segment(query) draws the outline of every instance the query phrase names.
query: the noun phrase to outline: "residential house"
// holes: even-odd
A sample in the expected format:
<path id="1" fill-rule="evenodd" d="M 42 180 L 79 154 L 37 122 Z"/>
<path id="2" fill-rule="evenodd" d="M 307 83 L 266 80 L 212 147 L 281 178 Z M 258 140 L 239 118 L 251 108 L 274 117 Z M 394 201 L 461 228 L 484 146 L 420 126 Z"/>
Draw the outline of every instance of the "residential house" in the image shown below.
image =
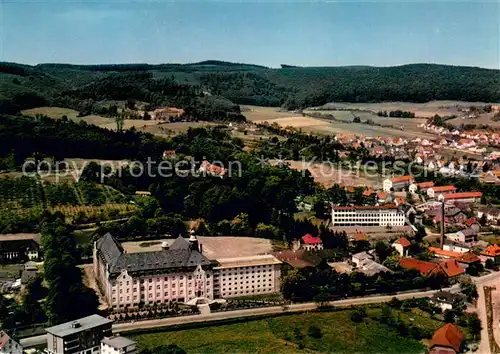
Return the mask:
<path id="1" fill-rule="evenodd" d="M 23 353 L 23 349 L 20 343 L 14 339 L 14 338 L 3 331 L 0 331 L 0 354 L 21 354 Z"/>
<path id="2" fill-rule="evenodd" d="M 469 228 L 473 229 L 476 233 L 480 231 L 481 227 L 481 226 L 475 217 L 470 217 L 472 218 L 467 219 L 464 224 Z"/>
<path id="3" fill-rule="evenodd" d="M 388 272 L 392 273 L 392 271 L 386 267 L 374 261 L 374 256 L 367 252 L 361 252 L 356 254 L 352 255 L 352 261 L 356 266 L 358 271 L 363 273 L 369 276 L 372 276 L 378 273 L 383 272 Z"/>
<path id="4" fill-rule="evenodd" d="M 400 238 L 393 243 L 392 244 L 393 249 L 394 247 L 401 257 L 406 257 L 408 256 L 409 248 L 411 245 L 411 243 L 407 238 L 403 237 L 401 238 Z"/>
<path id="5" fill-rule="evenodd" d="M 200 174 L 201 173 L 219 177 L 222 178 L 226 175 L 228 171 L 223 167 L 215 164 L 211 164 L 206 160 L 204 160 L 201 165 L 199 169 Z"/>
<path id="6" fill-rule="evenodd" d="M 319 250 L 323 249 L 323 246 L 322 241 L 320 237 L 315 237 L 310 234 L 305 234 L 299 241 L 299 247 L 306 250 L 310 251 L 315 250 Z"/>
<path id="7" fill-rule="evenodd" d="M 0 235 L 0 264 L 5 263 L 23 262 L 26 260 L 36 260 L 42 257 L 41 248 L 41 236 L 38 234 L 27 234 L 4 234 Z"/>
<path id="8" fill-rule="evenodd" d="M 448 323 L 435 331 L 430 344 L 430 348 L 429 354 L 456 354 L 460 352 L 462 348 L 462 344 L 464 337 L 460 330 L 454 324 Z"/>
<path id="9" fill-rule="evenodd" d="M 397 177 L 389 178 L 383 181 L 383 190 L 387 192 L 393 190 L 401 190 L 409 186 L 410 184 L 414 183 L 414 179 L 413 176 L 399 176 Z"/>
<path id="10" fill-rule="evenodd" d="M 446 202 L 449 201 L 457 201 L 474 203 L 475 202 L 480 202 L 482 196 L 482 192 L 461 192 L 459 193 L 453 193 L 440 195 L 438 199 L 440 201 Z"/>
<path id="11" fill-rule="evenodd" d="M 458 264 L 455 259 L 444 260 L 440 262 L 433 262 L 423 261 L 412 258 L 402 258 L 399 263 L 400 266 L 405 269 L 414 269 L 419 271 L 423 276 L 427 277 L 433 275 L 437 275 L 441 274 L 449 279 L 456 278 L 465 272 Z"/>
<path id="12" fill-rule="evenodd" d="M 452 293 L 447 291 L 437 291 L 432 297 L 429 302 L 432 304 L 441 308 L 443 312 L 446 310 L 452 310 L 453 308 L 454 303 L 459 300 L 463 299 L 462 295 Z"/>
<path id="13" fill-rule="evenodd" d="M 323 261 L 320 257 L 309 251 L 302 249 L 297 250 L 287 250 L 273 253 L 273 256 L 282 262 L 287 264 L 293 268 L 301 269 L 303 268 L 307 268 L 311 269 L 316 267 Z"/>
<path id="14" fill-rule="evenodd" d="M 466 253 L 471 251 L 472 250 L 472 246 L 465 244 L 446 239 L 443 246 L 443 250 L 453 251 L 455 252 L 462 253 Z"/>
<path id="15" fill-rule="evenodd" d="M 428 181 L 424 182 L 418 183 L 416 185 L 419 191 L 426 192 L 427 192 L 428 189 L 434 187 L 434 182 L 432 181 Z"/>
<path id="16" fill-rule="evenodd" d="M 466 228 L 457 232 L 451 233 L 446 234 L 446 238 L 449 240 L 456 242 L 463 243 L 471 243 L 477 241 L 477 233 L 474 229 L 470 228 Z"/>
<path id="17" fill-rule="evenodd" d="M 445 186 L 434 186 L 427 189 L 427 196 L 430 198 L 436 198 L 439 194 L 444 193 L 451 193 L 456 191 L 456 187 L 452 185 L 449 185 Z"/>
<path id="18" fill-rule="evenodd" d="M 434 247 L 428 247 L 428 251 L 438 258 L 449 259 L 453 259 L 457 258 L 462 254 L 460 253 L 446 250 Z"/>
<path id="19" fill-rule="evenodd" d="M 489 222 L 498 222 L 500 219 L 500 209 L 488 207 L 482 207 L 478 209 L 477 213 L 477 217 L 480 219 L 485 215 L 486 220 Z"/>
<path id="20" fill-rule="evenodd" d="M 466 252 L 468 253 L 463 253 L 458 257 L 455 259 L 461 268 L 466 269 L 470 266 L 474 264 L 479 264 L 481 263 L 481 259 L 475 254 L 471 252 Z"/>
<path id="21" fill-rule="evenodd" d="M 101 347 L 100 354 L 137 354 L 138 352 L 136 342 L 125 337 L 117 335 L 112 337 L 107 337 L 101 340 Z"/>
<path id="22" fill-rule="evenodd" d="M 494 244 L 489 246 L 481 252 L 479 256 L 482 262 L 485 263 L 488 259 L 492 260 L 495 264 L 500 264 L 500 246 Z"/>

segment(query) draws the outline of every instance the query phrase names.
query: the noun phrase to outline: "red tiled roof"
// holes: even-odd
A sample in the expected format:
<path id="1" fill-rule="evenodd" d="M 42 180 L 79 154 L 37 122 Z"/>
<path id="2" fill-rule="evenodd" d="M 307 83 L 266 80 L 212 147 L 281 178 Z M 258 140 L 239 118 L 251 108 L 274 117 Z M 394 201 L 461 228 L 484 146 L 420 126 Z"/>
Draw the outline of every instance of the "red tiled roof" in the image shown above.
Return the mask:
<path id="1" fill-rule="evenodd" d="M 374 192 L 371 188 L 367 188 L 363 193 L 364 196 L 369 196 L 373 194 Z"/>
<path id="2" fill-rule="evenodd" d="M 494 257 L 496 256 L 500 256 L 500 247 L 497 245 L 490 245 L 484 250 L 480 253 L 482 255 Z"/>
<path id="3" fill-rule="evenodd" d="M 431 341 L 431 349 L 436 346 L 441 347 L 445 347 L 454 349 L 457 354 L 460 350 L 461 345 L 464 338 L 463 334 L 461 332 L 455 325 L 448 323 L 442 327 L 437 330 L 434 334 Z"/>
<path id="4" fill-rule="evenodd" d="M 453 251 L 443 250 L 439 248 L 433 247 L 428 247 L 428 249 L 430 252 L 435 254 L 439 256 L 445 256 L 451 258 L 456 258 L 462 255 L 461 254 L 461 253 Z"/>
<path id="5" fill-rule="evenodd" d="M 318 244 L 322 243 L 321 238 L 319 237 L 315 237 L 310 234 L 307 234 L 302 237 L 302 242 L 303 240 L 304 244 Z"/>
<path id="6" fill-rule="evenodd" d="M 482 197 L 482 193 L 480 192 L 463 192 L 459 193 L 456 193 L 446 194 L 443 196 L 445 200 L 448 199 L 459 199 L 476 198 L 480 198 Z"/>
<path id="7" fill-rule="evenodd" d="M 404 248 L 411 246 L 411 243 L 407 238 L 403 237 L 399 239 L 394 242 L 399 244 Z"/>
<path id="8" fill-rule="evenodd" d="M 436 192 L 454 191 L 456 190 L 456 187 L 452 185 L 448 185 L 446 186 L 442 186 L 432 187 L 433 191 Z"/>
<path id="9" fill-rule="evenodd" d="M 432 181 L 428 181 L 419 183 L 416 184 L 419 189 L 428 188 L 433 187 L 434 186 L 434 182 Z"/>
<path id="10" fill-rule="evenodd" d="M 413 176 L 400 176 L 391 178 L 392 183 L 405 182 L 413 182 L 414 180 Z"/>
<path id="11" fill-rule="evenodd" d="M 402 258 L 399 263 L 399 264 L 402 268 L 409 269 L 414 269 L 419 271 L 422 275 L 426 276 L 433 272 L 436 267 L 438 267 L 438 264 L 430 262 L 418 260 L 414 258 Z"/>
<path id="12" fill-rule="evenodd" d="M 456 258 L 457 261 L 463 263 L 472 263 L 479 262 L 480 260 L 480 258 L 478 256 L 471 252 L 465 252 L 467 253 L 463 253 L 460 257 Z"/>
<path id="13" fill-rule="evenodd" d="M 460 267 L 455 259 L 451 259 L 441 262 L 440 265 L 441 267 L 448 277 L 452 277 L 465 273 L 464 269 Z"/>
<path id="14" fill-rule="evenodd" d="M 476 223 L 477 223 L 477 219 L 474 217 L 469 218 L 467 221 L 466 219 L 465 225 L 469 227 L 473 224 Z"/>
<path id="15" fill-rule="evenodd" d="M 362 241 L 367 240 L 367 236 L 364 232 L 357 230 L 356 229 L 355 240 L 358 241 Z"/>

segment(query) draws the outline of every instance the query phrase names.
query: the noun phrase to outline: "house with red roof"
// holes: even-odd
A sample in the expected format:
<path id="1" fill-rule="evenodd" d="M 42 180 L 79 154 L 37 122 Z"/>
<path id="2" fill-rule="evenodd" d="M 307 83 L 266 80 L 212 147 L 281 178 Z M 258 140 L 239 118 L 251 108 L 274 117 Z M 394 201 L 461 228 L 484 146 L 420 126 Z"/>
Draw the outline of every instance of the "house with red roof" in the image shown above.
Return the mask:
<path id="1" fill-rule="evenodd" d="M 476 217 L 471 217 L 465 221 L 465 225 L 469 228 L 473 229 L 474 231 L 479 232 L 481 228 L 481 226 L 478 221 Z"/>
<path id="2" fill-rule="evenodd" d="M 432 338 L 430 345 L 430 354 L 455 354 L 460 352 L 462 348 L 462 344 L 464 337 L 461 331 L 454 324 L 449 323 L 436 330 Z"/>
<path id="3" fill-rule="evenodd" d="M 0 353 L 5 354 L 22 354 L 23 350 L 21 344 L 15 340 L 5 332 L 4 331 L 0 331 Z"/>
<path id="4" fill-rule="evenodd" d="M 489 246 L 481 252 L 479 256 L 481 260 L 481 262 L 485 263 L 488 259 L 492 260 L 495 264 L 500 264 L 500 246 L 494 244 Z"/>
<path id="5" fill-rule="evenodd" d="M 320 237 L 315 237 L 310 234 L 307 234 L 303 236 L 299 242 L 299 247 L 306 250 L 310 251 L 315 250 L 319 250 L 323 249 L 323 246 L 322 241 Z"/>
<path id="6" fill-rule="evenodd" d="M 476 191 L 472 192 L 468 192 L 452 193 L 439 195 L 438 200 L 446 202 L 447 201 L 457 201 L 473 203 L 476 202 L 480 202 L 482 196 L 482 192 Z"/>
<path id="7" fill-rule="evenodd" d="M 392 242 L 392 247 L 395 248 L 401 257 L 406 257 L 408 256 L 409 248 L 411 245 L 411 243 L 407 238 L 403 237 L 401 238 L 400 238 L 393 243 Z"/>
<path id="8" fill-rule="evenodd" d="M 448 278 L 453 278 L 457 277 L 465 272 L 465 270 L 459 266 L 456 260 L 453 259 L 436 262 L 423 261 L 412 258 L 402 258 L 399 263 L 400 266 L 405 269 L 411 269 L 418 270 L 422 275 L 426 277 L 441 274 Z"/>
<path id="9" fill-rule="evenodd" d="M 434 198 L 438 196 L 439 194 L 448 193 L 452 193 L 456 191 L 456 187 L 452 185 L 448 185 L 446 186 L 435 186 L 427 188 L 427 196 L 430 198 Z"/>

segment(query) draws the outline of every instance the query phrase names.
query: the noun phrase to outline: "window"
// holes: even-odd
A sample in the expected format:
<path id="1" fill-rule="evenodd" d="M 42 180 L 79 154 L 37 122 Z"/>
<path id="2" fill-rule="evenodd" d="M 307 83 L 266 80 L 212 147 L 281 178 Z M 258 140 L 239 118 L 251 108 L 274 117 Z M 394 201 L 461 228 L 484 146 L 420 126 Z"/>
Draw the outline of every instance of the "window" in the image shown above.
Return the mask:
<path id="1" fill-rule="evenodd" d="M 152 298 L 152 294 L 149 294 L 149 298 L 151 299 Z"/>
<path id="2" fill-rule="evenodd" d="M 152 281 L 151 277 L 149 280 L 150 284 Z"/>
<path id="3" fill-rule="evenodd" d="M 152 286 L 149 286 L 149 290 L 151 291 L 152 290 Z"/>
<path id="4" fill-rule="evenodd" d="M 180 279 L 181 280 L 185 279 L 184 278 L 181 274 Z"/>
<path id="5" fill-rule="evenodd" d="M 161 289 L 160 288 L 160 285 L 157 285 L 157 290 Z"/>
<path id="6" fill-rule="evenodd" d="M 164 281 L 168 281 L 168 277 L 166 277 L 165 276 Z"/>
<path id="7" fill-rule="evenodd" d="M 157 292 L 156 297 L 160 297 L 160 293 L 158 293 Z"/>
<path id="8" fill-rule="evenodd" d="M 175 282 L 173 285 L 172 283 L 172 288 L 175 288 L 176 286 Z"/>

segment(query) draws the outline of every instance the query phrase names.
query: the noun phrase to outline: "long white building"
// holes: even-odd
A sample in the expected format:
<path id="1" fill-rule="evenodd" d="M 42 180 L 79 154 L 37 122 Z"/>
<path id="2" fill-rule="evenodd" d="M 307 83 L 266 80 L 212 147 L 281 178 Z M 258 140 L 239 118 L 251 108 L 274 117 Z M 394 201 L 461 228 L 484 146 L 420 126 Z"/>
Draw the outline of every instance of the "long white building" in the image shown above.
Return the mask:
<path id="1" fill-rule="evenodd" d="M 281 262 L 272 255 L 257 255 L 257 256 L 217 259 L 218 266 L 214 268 L 216 287 L 213 294 L 217 297 L 227 298 L 254 295 L 267 294 L 279 292 L 280 288 L 280 284 Z"/>
<path id="2" fill-rule="evenodd" d="M 332 206 L 332 225 L 335 226 L 405 226 L 405 215 L 403 211 L 399 209 L 394 205 L 388 205 L 384 206 Z"/>

